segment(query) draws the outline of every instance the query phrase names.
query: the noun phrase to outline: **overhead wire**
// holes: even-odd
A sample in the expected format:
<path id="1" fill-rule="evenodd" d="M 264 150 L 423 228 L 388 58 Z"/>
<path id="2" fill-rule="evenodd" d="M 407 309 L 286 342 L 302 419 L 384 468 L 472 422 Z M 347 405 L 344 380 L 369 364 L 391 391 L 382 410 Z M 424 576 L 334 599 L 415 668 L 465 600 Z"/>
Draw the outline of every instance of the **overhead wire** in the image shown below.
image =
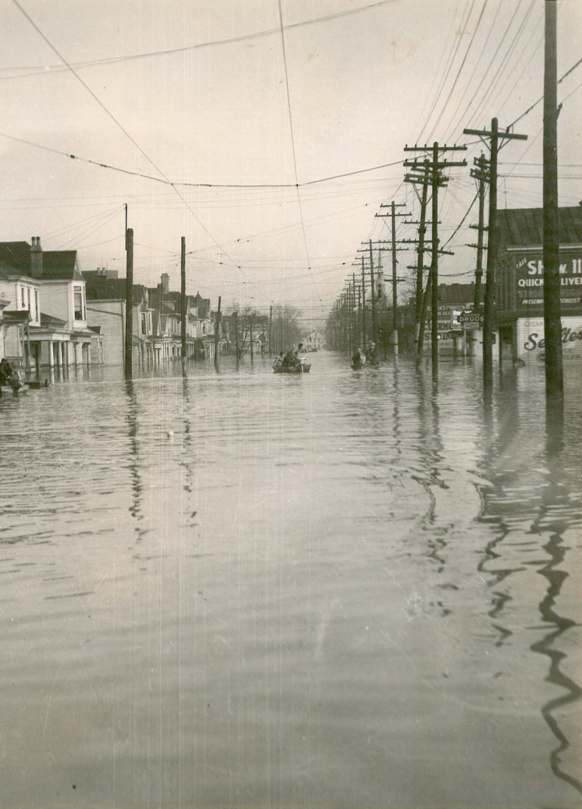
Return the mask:
<path id="1" fill-rule="evenodd" d="M 536 4 L 537 0 L 530 0 L 530 3 L 522 20 L 514 34 L 513 38 L 501 61 L 492 77 L 486 90 L 482 98 L 480 105 L 475 113 L 474 118 L 479 115 L 491 98 L 492 93 L 500 89 L 500 79 L 509 64 L 512 54 L 521 35 Z"/>
<path id="2" fill-rule="evenodd" d="M 281 28 L 275 27 L 245 34 L 168 49 L 161 49 L 134 54 L 75 62 L 70 63 L 76 70 L 104 66 L 158 57 L 162 57 L 191 52 L 198 50 L 230 45 L 279 34 Z M 310 19 L 287 24 L 284 30 L 292 30 L 323 23 L 354 15 L 393 3 L 395 0 L 375 0 L 377 1 L 357 8 L 353 8 Z M 0 67 L 0 71 L 11 70 L 26 70 L 30 72 L 9 76 L 0 76 L 0 81 L 16 80 L 40 75 L 47 76 L 63 71 L 68 68 L 61 64 L 41 66 Z"/>
<path id="3" fill-rule="evenodd" d="M 504 0 L 499 0 L 498 4 L 495 10 L 492 21 L 478 57 L 474 65 L 470 76 L 465 86 L 464 90 L 460 95 L 456 107 L 451 116 L 451 128 L 446 140 L 450 140 L 460 128 L 460 124 L 464 118 L 464 112 L 458 118 L 456 117 L 461 105 L 470 89 L 474 78 L 483 57 L 487 51 L 488 43 L 495 28 L 495 24 L 498 17 L 501 5 Z"/>
<path id="4" fill-rule="evenodd" d="M 453 41 L 451 53 L 444 75 L 434 101 L 423 126 L 416 139 L 417 143 L 421 141 L 424 132 L 440 99 L 442 93 L 460 46 L 464 32 L 466 28 L 468 20 L 474 6 L 475 0 L 471 0 L 471 4 L 468 10 L 467 15 L 463 17 L 461 34 L 457 33 Z"/>
<path id="5" fill-rule="evenodd" d="M 129 169 L 105 162 L 84 157 L 73 153 L 0 131 L 0 137 L 15 142 L 100 168 L 151 181 L 174 188 L 225 189 L 293 189 L 298 187 L 305 187 L 364 174 L 403 164 L 404 160 L 397 160 L 326 176 L 314 178 L 298 183 L 281 182 L 273 183 L 264 182 L 248 183 L 224 183 L 180 180 L 171 180 L 164 175 L 157 177 L 153 175 Z"/>
<path id="6" fill-rule="evenodd" d="M 175 192 L 182 200 L 184 204 L 200 227 L 221 251 L 222 247 L 199 217 L 157 164 L 143 149 L 135 139 L 86 82 L 42 30 L 18 0 L 11 0 L 43 40 L 68 68 L 72 74 L 91 96 L 106 114 L 135 147 L 149 164 L 171 185 Z M 230 261 L 227 251 L 223 251 Z"/>
<path id="7" fill-rule="evenodd" d="M 428 141 L 432 140 L 433 133 L 436 131 L 444 113 L 450 101 L 466 63 L 467 59 L 472 47 L 488 4 L 489 0 L 484 0 L 471 37 L 464 54 L 454 79 L 449 89 L 448 94 L 443 104 L 440 112 L 432 127 L 430 135 L 428 137 Z"/>
<path id="8" fill-rule="evenodd" d="M 512 26 L 523 0 L 519 0 L 498 44 L 484 72 L 485 76 L 489 74 L 495 61 Z M 469 112 L 477 101 L 478 93 L 473 93 L 458 119 L 460 123 L 468 120 Z M 503 0 L 501 0 L 496 10 L 491 31 L 492 31 L 503 3 Z M 485 55 L 488 39 L 481 50 Z M 475 113 L 471 113 L 471 121 L 475 117 Z"/>

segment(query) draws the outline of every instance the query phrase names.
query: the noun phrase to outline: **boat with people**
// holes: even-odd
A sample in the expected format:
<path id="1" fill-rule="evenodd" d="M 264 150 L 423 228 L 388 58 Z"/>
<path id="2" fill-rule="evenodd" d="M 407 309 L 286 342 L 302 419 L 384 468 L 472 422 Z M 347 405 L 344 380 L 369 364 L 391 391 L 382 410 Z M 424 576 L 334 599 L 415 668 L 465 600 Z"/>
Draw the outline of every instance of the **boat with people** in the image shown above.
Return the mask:
<path id="1" fill-rule="evenodd" d="M 311 369 L 311 364 L 303 358 L 301 358 L 300 363 L 293 367 L 285 367 L 278 365 L 273 367 L 273 373 L 290 373 L 294 374 L 301 373 L 309 373 Z"/>
<path id="2" fill-rule="evenodd" d="M 4 357 L 0 362 L 0 395 L 5 392 L 11 392 L 15 395 L 28 390 L 28 386 L 24 381 L 19 371 Z"/>
<path id="3" fill-rule="evenodd" d="M 371 340 L 365 350 L 365 351 L 360 347 L 355 348 L 351 357 L 351 368 L 354 370 L 359 370 L 365 367 L 373 368 L 377 368 L 379 365 L 376 349 L 376 344 Z"/>
<path id="4" fill-rule="evenodd" d="M 274 359 L 273 366 L 273 373 L 290 373 L 294 374 L 303 373 L 309 373 L 311 369 L 311 363 L 303 356 L 299 354 L 302 348 L 302 343 L 296 349 L 292 349 L 286 352 L 282 352 Z"/>

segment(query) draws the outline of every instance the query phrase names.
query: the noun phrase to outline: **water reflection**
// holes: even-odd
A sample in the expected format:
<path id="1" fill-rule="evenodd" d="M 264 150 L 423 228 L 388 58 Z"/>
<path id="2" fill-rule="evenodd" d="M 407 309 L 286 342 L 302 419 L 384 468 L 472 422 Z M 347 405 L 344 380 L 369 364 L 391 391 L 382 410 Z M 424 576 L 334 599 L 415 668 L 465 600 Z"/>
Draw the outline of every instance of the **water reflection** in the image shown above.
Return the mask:
<path id="1" fill-rule="evenodd" d="M 483 402 L 483 426 L 481 434 L 481 466 L 485 477 L 490 483 L 482 491 L 482 508 L 479 520 L 487 529 L 487 537 L 477 569 L 487 576 L 487 584 L 491 589 L 491 602 L 487 614 L 491 622 L 493 646 L 503 655 L 499 663 L 514 667 L 511 657 L 522 641 L 524 625 L 528 632 L 543 633 L 541 638 L 527 645 L 526 649 L 550 660 L 543 680 L 565 692 L 539 704 L 541 715 L 558 743 L 548 751 L 550 767 L 555 776 L 582 795 L 582 784 L 572 771 L 576 757 L 571 749 L 567 761 L 565 753 L 571 747 L 572 705 L 580 699 L 582 690 L 571 674 L 563 671 L 567 658 L 564 635 L 579 624 L 567 614 L 567 601 L 559 608 L 572 565 L 568 560 L 569 548 L 564 537 L 580 524 L 581 497 L 579 487 L 572 485 L 570 453 L 574 450 L 566 438 L 563 400 L 545 401 L 543 389 L 533 386 L 527 397 L 517 395 L 515 379 L 507 375 L 498 389 L 489 391 Z M 539 574 L 546 584 L 539 595 L 538 608 L 544 626 L 533 625 L 528 615 L 528 602 Z M 572 399 L 573 411 L 579 404 Z"/>
<path id="2" fill-rule="evenodd" d="M 62 802 L 63 784 L 76 783 L 84 805 L 140 808 L 147 804 L 217 806 L 384 806 L 387 798 L 404 809 L 507 805 L 571 808 L 580 797 L 575 711 L 580 705 L 576 645 L 580 616 L 576 590 L 582 505 L 579 475 L 580 400 L 568 405 L 564 422 L 544 421 L 544 387 L 521 372 L 483 403 L 480 376 L 460 362 L 441 361 L 439 380 L 405 360 L 353 373 L 344 357 L 320 353 L 310 375 L 279 379 L 258 356 L 235 373 L 235 360 L 222 357 L 219 377 L 209 362 L 180 369 L 177 363 L 127 383 L 107 375 L 55 385 L 39 396 L 2 401 L 3 452 L 0 458 L 0 511 L 9 525 L 0 528 L 3 654 L 0 666 L 0 714 L 3 718 L 3 803 L 23 809 Z M 45 747 L 38 748 L 39 716 Z"/>
<path id="3" fill-rule="evenodd" d="M 127 407 L 126 418 L 128 429 L 128 465 L 130 480 L 131 500 L 129 508 L 129 512 L 135 523 L 136 542 L 140 543 L 147 532 L 144 528 L 143 523 L 144 516 L 143 511 L 143 486 L 141 472 L 141 462 L 139 451 L 138 433 L 139 415 L 136 385 L 132 379 L 126 379 L 124 383 Z"/>
<path id="4" fill-rule="evenodd" d="M 545 680 L 566 692 L 546 702 L 541 709 L 542 716 L 559 744 L 550 751 L 550 765 L 553 773 L 582 795 L 582 782 L 571 773 L 563 762 L 564 754 L 572 745 L 567 736 L 566 724 L 559 723 L 565 708 L 580 699 L 582 692 L 580 685 L 562 669 L 561 665 L 567 658 L 566 653 L 558 648 L 568 630 L 581 625 L 557 610 L 562 589 L 569 575 L 565 562 L 569 548 L 564 542 L 563 536 L 569 526 L 562 507 L 569 509 L 569 491 L 563 474 L 564 428 L 564 414 L 562 397 L 546 400 L 546 444 L 547 482 L 542 494 L 538 517 L 532 525 L 532 531 L 549 534 L 549 540 L 542 546 L 549 559 L 538 571 L 547 581 L 546 591 L 538 607 L 544 622 L 552 627 L 539 641 L 531 645 L 531 650 L 549 658 L 549 670 Z"/>

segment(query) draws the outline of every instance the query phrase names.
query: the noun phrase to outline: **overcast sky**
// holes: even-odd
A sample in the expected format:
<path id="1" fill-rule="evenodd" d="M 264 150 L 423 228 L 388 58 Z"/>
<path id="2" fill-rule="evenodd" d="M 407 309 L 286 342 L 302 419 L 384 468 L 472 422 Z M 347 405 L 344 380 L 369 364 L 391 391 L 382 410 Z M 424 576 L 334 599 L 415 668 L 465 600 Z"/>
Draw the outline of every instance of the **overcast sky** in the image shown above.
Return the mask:
<path id="1" fill-rule="evenodd" d="M 296 179 L 277 0 L 18 0 L 34 22 L 111 113 L 111 117 L 61 60 L 12 0 L 1 0 L 3 41 L 0 63 L 1 132 L 64 152 L 170 180 L 222 184 L 294 184 Z M 136 243 L 136 281 L 155 285 L 161 272 L 170 272 L 172 288 L 179 288 L 179 236 L 187 238 L 189 291 L 265 306 L 285 300 L 303 307 L 307 317 L 325 313 L 340 290 L 361 240 L 388 236 L 384 221 L 373 217 L 380 204 L 395 197 L 414 206 L 411 188 L 400 184 L 404 171 L 398 165 L 301 188 L 298 196 L 295 188 L 179 188 L 99 168 L 0 137 L 2 183 L 0 239 L 19 240 L 39 235 L 45 249 L 78 248 L 82 270 L 103 266 L 124 271 L 123 203 L 127 201 Z M 462 126 L 485 126 L 495 114 L 503 126 L 510 123 L 541 95 L 543 82 L 543 0 L 308 0 L 282 0 L 290 102 L 299 183 L 401 160 L 405 143 L 423 141 L 463 142 Z M 500 206 L 521 207 L 541 204 L 542 112 L 541 104 L 515 127 L 531 140 L 507 146 L 501 155 Z M 560 204 L 577 204 L 582 197 L 582 66 L 560 84 Z M 564 0 L 559 5 L 558 67 L 560 76 L 582 56 L 582 1 Z M 442 240 L 449 237 L 476 193 L 467 169 L 454 171 L 441 208 Z M 474 252 L 461 246 L 474 235 L 463 228 L 453 239 L 457 255 L 442 261 L 441 274 L 460 281 L 470 280 Z M 271 31 L 226 45 L 190 46 Z M 159 52 L 140 59 L 106 61 L 148 52 Z M 414 255 L 401 253 L 401 275 Z M 469 163 L 480 149 L 473 145 L 466 156 Z M 189 48 L 169 55 L 158 51 Z"/>

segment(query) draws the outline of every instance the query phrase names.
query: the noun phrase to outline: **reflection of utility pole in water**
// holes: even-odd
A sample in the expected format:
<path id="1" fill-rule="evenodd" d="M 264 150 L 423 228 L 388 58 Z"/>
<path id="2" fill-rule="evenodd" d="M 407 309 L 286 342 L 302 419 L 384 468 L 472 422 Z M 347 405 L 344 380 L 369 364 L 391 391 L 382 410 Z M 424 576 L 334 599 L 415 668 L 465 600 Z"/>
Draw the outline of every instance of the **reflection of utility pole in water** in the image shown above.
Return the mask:
<path id="1" fill-rule="evenodd" d="M 546 408 L 546 470 L 547 484 L 543 492 L 538 516 L 532 525 L 532 534 L 547 533 L 549 539 L 543 547 L 549 558 L 547 563 L 538 571 L 547 581 L 547 589 L 539 605 L 540 615 L 550 631 L 530 647 L 532 651 L 547 657 L 549 661 L 549 672 L 544 680 L 562 689 L 562 694 L 546 702 L 541 708 L 541 714 L 559 745 L 550 751 L 550 766 L 554 775 L 582 796 L 582 782 L 574 775 L 566 771 L 565 752 L 571 745 L 567 735 L 568 723 L 563 721 L 566 706 L 578 701 L 582 696 L 582 687 L 560 667 L 567 654 L 558 647 L 557 642 L 567 631 L 580 625 L 575 619 L 565 617 L 559 613 L 556 608 L 562 588 L 569 575 L 565 563 L 568 546 L 564 544 L 563 533 L 572 527 L 572 520 L 567 516 L 572 510 L 569 488 L 565 484 L 563 455 L 565 450 L 563 412 L 557 402 L 548 402 Z M 570 665 L 568 672 L 573 671 Z"/>
<path id="2" fill-rule="evenodd" d="M 138 405 L 136 391 L 134 383 L 130 378 L 125 380 L 125 389 L 127 405 L 127 411 L 126 420 L 128 428 L 128 464 L 131 494 L 131 503 L 128 510 L 131 516 L 135 521 L 135 529 L 136 541 L 140 542 L 144 537 L 142 500 L 143 496 L 143 487 L 140 469 L 138 434 Z"/>

